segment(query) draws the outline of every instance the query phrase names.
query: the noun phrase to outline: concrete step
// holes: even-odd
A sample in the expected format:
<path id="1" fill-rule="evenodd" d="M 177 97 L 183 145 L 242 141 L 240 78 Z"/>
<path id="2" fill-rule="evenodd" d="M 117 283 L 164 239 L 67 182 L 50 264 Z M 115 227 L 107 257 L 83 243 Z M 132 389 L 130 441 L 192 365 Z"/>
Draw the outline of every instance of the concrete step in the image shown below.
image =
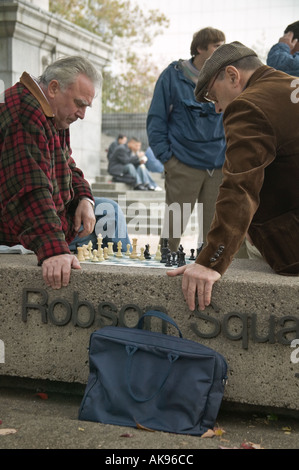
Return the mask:
<path id="1" fill-rule="evenodd" d="M 133 190 L 123 192 L 109 189 L 105 190 L 92 189 L 93 195 L 96 197 L 106 197 L 114 200 L 118 202 L 122 199 L 126 201 L 126 203 L 134 203 L 138 202 L 146 204 L 147 203 L 165 203 L 165 195 L 163 191 L 131 191 Z"/>
<path id="2" fill-rule="evenodd" d="M 101 169 L 101 175 L 95 177 L 95 184 L 107 181 L 111 181 L 112 183 L 113 176 L 109 174 L 107 170 L 105 169 Z M 156 183 L 158 185 L 163 188 L 164 188 L 164 179 L 162 175 L 158 173 L 150 173 L 150 174 L 152 178 Z M 129 188 L 129 185 L 125 185 L 128 186 Z"/>
<path id="3" fill-rule="evenodd" d="M 106 180 L 101 181 L 103 182 L 97 182 L 92 184 L 92 190 L 95 191 L 101 191 L 106 190 L 115 191 L 119 193 L 122 192 L 127 192 L 130 187 L 124 183 L 115 182 Z"/>

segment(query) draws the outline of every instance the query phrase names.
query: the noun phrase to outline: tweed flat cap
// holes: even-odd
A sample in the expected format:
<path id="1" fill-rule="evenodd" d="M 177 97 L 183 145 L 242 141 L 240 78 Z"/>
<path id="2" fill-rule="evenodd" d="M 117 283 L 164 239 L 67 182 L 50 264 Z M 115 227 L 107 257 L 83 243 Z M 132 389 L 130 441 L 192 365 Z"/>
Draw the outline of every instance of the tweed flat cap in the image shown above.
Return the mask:
<path id="1" fill-rule="evenodd" d="M 195 90 L 195 96 L 197 101 L 201 102 L 205 102 L 204 96 L 206 92 L 207 87 L 212 77 L 216 75 L 219 70 L 225 66 L 229 65 L 238 60 L 250 56 L 257 56 L 256 52 L 237 41 L 231 43 L 225 44 L 217 48 L 209 58 L 205 62 L 199 74 L 198 81 Z"/>

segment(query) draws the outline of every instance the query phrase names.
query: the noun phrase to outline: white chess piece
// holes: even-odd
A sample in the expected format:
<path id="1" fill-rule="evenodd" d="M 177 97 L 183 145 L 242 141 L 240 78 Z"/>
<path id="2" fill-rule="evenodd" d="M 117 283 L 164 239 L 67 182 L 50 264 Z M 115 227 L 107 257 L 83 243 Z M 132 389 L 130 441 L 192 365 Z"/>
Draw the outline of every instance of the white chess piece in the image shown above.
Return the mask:
<path id="1" fill-rule="evenodd" d="M 117 244 L 117 250 L 118 250 L 116 254 L 116 257 L 120 258 L 124 256 L 123 255 L 121 251 L 122 247 L 122 243 L 120 240 Z"/>
<path id="2" fill-rule="evenodd" d="M 84 250 L 84 248 L 82 247 L 77 247 L 78 254 L 77 257 L 80 262 L 85 261 Z"/>
<path id="3" fill-rule="evenodd" d="M 161 250 L 161 245 L 159 244 L 156 252 L 155 259 L 155 260 L 160 261 L 162 259 Z"/>

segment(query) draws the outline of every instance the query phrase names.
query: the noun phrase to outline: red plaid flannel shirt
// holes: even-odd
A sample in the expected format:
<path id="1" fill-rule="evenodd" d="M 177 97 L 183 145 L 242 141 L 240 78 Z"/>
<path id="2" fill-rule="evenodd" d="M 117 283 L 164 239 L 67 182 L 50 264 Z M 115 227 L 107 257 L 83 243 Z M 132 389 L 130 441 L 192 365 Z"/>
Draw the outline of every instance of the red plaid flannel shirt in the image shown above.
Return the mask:
<path id="1" fill-rule="evenodd" d="M 65 253 L 70 253 L 68 245 L 76 235 L 73 223 L 74 213 L 81 197 L 93 198 L 89 184 L 84 178 L 82 171 L 78 169 L 72 157 L 69 142 L 69 130 L 58 131 L 55 127 L 51 107 L 34 80 L 25 71 L 19 82 L 5 92 L 5 102 L 0 104 L 0 243 L 9 246 L 20 244 L 36 253 L 39 264 L 46 258 Z"/>

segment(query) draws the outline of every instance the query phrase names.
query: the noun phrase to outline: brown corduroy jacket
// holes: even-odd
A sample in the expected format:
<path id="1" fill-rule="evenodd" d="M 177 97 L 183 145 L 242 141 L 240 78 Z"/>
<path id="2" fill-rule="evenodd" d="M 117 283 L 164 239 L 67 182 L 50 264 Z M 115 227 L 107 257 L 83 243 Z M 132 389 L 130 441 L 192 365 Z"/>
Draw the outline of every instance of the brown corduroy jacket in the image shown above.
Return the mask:
<path id="1" fill-rule="evenodd" d="M 258 248 L 269 265 L 278 274 L 299 275 L 299 79 L 288 75 L 267 66 L 262 66 L 255 71 L 249 80 L 245 89 L 226 109 L 223 117 L 227 143 L 226 159 L 223 169 L 223 181 L 219 191 L 215 214 L 207 240 L 207 244 L 198 257 L 196 262 L 213 269 L 223 274 L 230 264 L 248 232 L 254 244 Z"/>

